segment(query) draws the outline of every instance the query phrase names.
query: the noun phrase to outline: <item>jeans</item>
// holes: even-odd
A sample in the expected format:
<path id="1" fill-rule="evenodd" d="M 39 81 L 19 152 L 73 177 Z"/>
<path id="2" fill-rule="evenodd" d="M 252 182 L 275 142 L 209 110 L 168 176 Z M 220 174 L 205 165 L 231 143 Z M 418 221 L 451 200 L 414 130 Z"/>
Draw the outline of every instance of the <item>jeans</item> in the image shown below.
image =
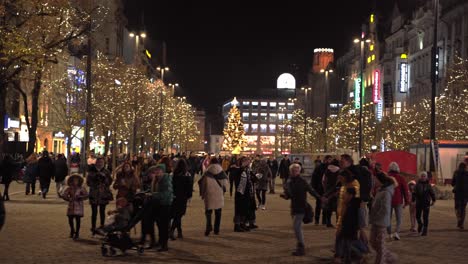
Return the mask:
<path id="1" fill-rule="evenodd" d="M 395 263 L 396 259 L 396 257 L 393 253 L 388 250 L 385 244 L 385 237 L 386 239 L 385 231 L 386 233 L 385 227 L 381 227 L 373 225 L 371 227 L 370 239 L 370 243 L 373 249 L 374 249 L 376 253 L 375 264 Z"/>
<path id="2" fill-rule="evenodd" d="M 275 191 L 275 181 L 276 177 L 273 177 L 269 179 L 269 189 L 270 193 L 274 193 Z"/>
<path id="3" fill-rule="evenodd" d="M 293 229 L 298 243 L 302 245 L 304 245 L 304 238 L 302 229 L 302 225 L 304 216 L 304 214 L 296 214 L 292 216 L 293 218 Z"/>
<path id="4" fill-rule="evenodd" d="M 28 195 L 29 193 L 34 194 L 35 194 L 35 188 L 36 182 L 31 182 L 33 183 L 26 183 L 26 194 Z"/>
<path id="5" fill-rule="evenodd" d="M 418 231 L 420 232 L 427 233 L 429 218 L 430 206 L 425 206 L 418 204 L 416 206 L 416 217 L 418 224 Z M 421 221 L 421 215 L 423 219 Z"/>
<path id="6" fill-rule="evenodd" d="M 220 208 L 214 210 L 215 214 L 214 231 L 215 233 L 219 233 L 221 220 L 222 213 L 222 209 Z M 213 228 L 212 223 L 212 216 L 213 210 L 207 210 L 205 211 L 206 221 L 206 228 L 207 232 L 209 230 L 210 232 Z"/>
<path id="7" fill-rule="evenodd" d="M 68 221 L 70 229 L 70 234 L 72 235 L 79 234 L 80 228 L 81 217 L 79 216 L 69 215 L 68 217 Z M 74 225 L 74 221 L 76 222 L 76 226 Z"/>
<path id="8" fill-rule="evenodd" d="M 391 223 L 392 215 L 393 211 L 395 211 L 396 219 L 396 223 L 395 232 L 398 233 L 400 232 L 401 223 L 403 210 L 403 205 L 399 204 L 401 205 L 393 206 L 392 207 L 391 213 L 390 216 L 390 224 L 387 228 L 387 233 L 390 234 L 392 233 L 392 228 Z"/>
<path id="9" fill-rule="evenodd" d="M 468 199 L 462 198 L 456 198 L 455 201 L 455 207 L 457 219 L 457 226 L 460 227 L 464 227 L 464 224 L 466 212 L 466 208 L 468 201 Z"/>
<path id="10" fill-rule="evenodd" d="M 91 207 L 92 211 L 92 230 L 94 231 L 96 228 L 97 215 L 98 211 L 98 206 L 99 208 L 100 222 L 100 226 L 103 226 L 105 222 L 105 213 L 106 205 L 93 205 L 92 203 Z"/>
<path id="11" fill-rule="evenodd" d="M 265 205 L 266 203 L 266 190 L 259 190 L 257 188 L 256 192 L 256 195 L 259 202 L 259 205 Z"/>

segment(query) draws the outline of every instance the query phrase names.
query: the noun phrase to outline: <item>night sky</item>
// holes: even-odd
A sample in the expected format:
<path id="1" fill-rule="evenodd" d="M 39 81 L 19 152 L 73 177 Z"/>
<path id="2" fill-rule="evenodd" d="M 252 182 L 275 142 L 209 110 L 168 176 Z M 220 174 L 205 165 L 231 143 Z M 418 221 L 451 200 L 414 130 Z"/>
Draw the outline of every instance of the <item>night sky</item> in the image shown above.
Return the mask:
<path id="1" fill-rule="evenodd" d="M 179 93 L 183 92 L 195 106 L 203 108 L 210 114 L 215 114 L 222 103 L 233 96 L 246 96 L 254 94 L 257 89 L 276 88 L 276 78 L 283 72 L 295 73 L 299 85 L 306 82 L 306 74 L 311 67 L 314 48 L 335 48 L 335 56 L 342 54 L 351 44 L 354 36 L 359 35 L 361 23 L 365 22 L 370 13 L 373 0 L 312 0 L 306 1 L 282 0 L 277 3 L 270 1 L 190 1 L 174 0 L 166 1 L 144 0 L 128 0 L 125 5 L 125 12 L 128 18 L 128 22 L 130 30 L 145 30 L 152 41 L 148 43 L 158 59 L 161 57 L 161 41 L 167 41 L 167 64 L 172 69 L 168 81 L 177 81 L 181 86 Z M 390 14 L 394 0 L 379 0 L 379 8 Z"/>

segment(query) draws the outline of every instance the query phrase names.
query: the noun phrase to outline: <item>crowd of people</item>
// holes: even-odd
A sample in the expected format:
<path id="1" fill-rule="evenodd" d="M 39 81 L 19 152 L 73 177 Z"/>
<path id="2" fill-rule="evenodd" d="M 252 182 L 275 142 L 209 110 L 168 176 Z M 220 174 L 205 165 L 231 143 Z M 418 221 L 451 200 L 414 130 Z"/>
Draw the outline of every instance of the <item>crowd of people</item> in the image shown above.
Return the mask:
<path id="1" fill-rule="evenodd" d="M 275 194 L 275 184 L 277 175 L 282 179 L 281 197 L 290 200 L 291 206 L 292 225 L 297 242 L 293 255 L 298 256 L 306 255 L 302 223 L 321 224 L 335 231 L 334 256 L 336 263 L 349 263 L 363 260 L 372 247 L 376 253 L 375 263 L 394 263 L 397 257 L 385 247 L 387 239 L 400 240 L 401 222 L 404 210 L 408 205 L 411 222 L 411 233 L 428 236 L 430 208 L 436 203 L 435 192 L 426 172 L 422 172 L 416 180 L 408 181 L 401 173 L 397 163 L 391 162 L 386 173 L 381 165 L 363 158 L 356 165 L 350 155 L 342 155 L 338 158 L 327 155 L 321 160 L 316 160 L 310 183 L 304 179 L 304 169 L 298 157 L 292 161 L 285 154 L 279 162 L 273 157 L 265 158 L 259 156 L 211 156 L 199 157 L 193 154 L 166 155 L 161 151 L 151 156 L 136 155 L 120 158 L 114 169 L 110 158 L 91 156 L 87 159 L 86 178 L 70 172 L 66 158 L 60 154 L 53 158 L 46 150 L 38 158 L 34 153 L 21 165 L 6 156 L 2 163 L 2 183 L 5 187 L 0 206 L 0 225 L 4 218 L 3 202 L 10 199 L 8 189 L 15 169 L 24 166 L 25 195 L 35 194 L 37 178 L 40 184 L 39 191 L 43 199 L 47 198 L 51 181 L 55 179 L 58 196 L 68 202 L 67 215 L 70 228 L 70 238 L 78 239 L 86 199 L 91 209 L 91 232 L 93 236 L 117 230 L 128 230 L 141 221 L 141 234 L 140 243 L 148 248 L 156 248 L 160 251 L 168 251 L 168 241 L 184 238 L 182 220 L 187 210 L 187 204 L 192 197 L 195 183 L 199 186 L 199 194 L 204 203 L 206 220 L 204 236 L 219 235 L 226 191 L 234 200 L 233 232 L 249 232 L 257 228 L 256 210 L 267 210 L 267 193 Z M 468 200 L 468 174 L 465 163 L 461 163 L 455 172 L 452 180 L 458 229 L 464 229 L 465 211 Z M 315 198 L 315 211 L 307 199 L 307 192 Z M 109 210 L 108 205 L 115 200 L 116 207 Z M 158 240 L 156 240 L 155 223 L 158 231 Z M 396 219 L 395 226 L 392 220 L 394 214 Z"/>

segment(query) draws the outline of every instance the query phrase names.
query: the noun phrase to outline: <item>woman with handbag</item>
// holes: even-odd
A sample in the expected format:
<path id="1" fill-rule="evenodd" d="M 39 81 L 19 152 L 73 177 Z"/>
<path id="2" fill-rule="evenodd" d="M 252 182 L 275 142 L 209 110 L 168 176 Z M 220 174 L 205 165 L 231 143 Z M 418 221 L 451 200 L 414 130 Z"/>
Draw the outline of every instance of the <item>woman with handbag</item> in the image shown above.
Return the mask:
<path id="1" fill-rule="evenodd" d="M 98 209 L 99 207 L 100 221 L 102 227 L 105 222 L 105 210 L 108 203 L 113 200 L 113 195 L 110 189 L 112 183 L 112 179 L 111 174 L 108 170 L 104 168 L 104 159 L 100 157 L 96 159 L 96 163 L 90 166 L 86 180 L 86 183 L 89 187 L 89 199 L 92 211 L 92 226 L 91 230 L 93 237 L 96 233 L 96 224 Z"/>
<path id="2" fill-rule="evenodd" d="M 302 225 L 303 221 L 311 223 L 313 217 L 312 214 L 312 207 L 308 204 L 307 199 L 307 192 L 309 193 L 317 199 L 321 199 L 320 195 L 302 178 L 300 176 L 301 167 L 299 164 L 295 163 L 289 166 L 290 174 L 289 178 L 286 184 L 285 193 L 280 195 L 282 198 L 291 200 L 291 213 L 293 220 L 293 227 L 297 241 L 297 245 L 296 250 L 291 255 L 297 256 L 301 256 L 305 255 L 304 237 L 303 236 Z M 309 219 L 305 219 L 306 214 Z"/>
<path id="3" fill-rule="evenodd" d="M 213 210 L 215 213 L 214 234 L 218 236 L 220 229 L 222 208 L 224 207 L 224 194 L 226 190 L 228 183 L 227 177 L 221 166 L 218 164 L 218 160 L 215 158 L 213 158 L 210 163 L 199 182 L 200 192 L 200 196 L 204 201 L 205 207 L 206 225 L 205 236 L 209 236 L 212 230 L 213 232 L 212 220 L 212 216 Z"/>

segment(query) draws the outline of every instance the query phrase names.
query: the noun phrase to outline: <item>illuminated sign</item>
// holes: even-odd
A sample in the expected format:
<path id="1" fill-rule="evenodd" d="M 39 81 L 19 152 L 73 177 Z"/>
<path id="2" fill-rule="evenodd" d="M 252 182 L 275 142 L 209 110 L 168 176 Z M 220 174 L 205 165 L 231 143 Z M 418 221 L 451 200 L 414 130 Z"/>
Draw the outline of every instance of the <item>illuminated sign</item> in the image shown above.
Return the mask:
<path id="1" fill-rule="evenodd" d="M 380 100 L 377 102 L 377 106 L 376 117 L 379 122 L 382 121 L 383 115 L 383 105 L 382 100 Z"/>
<path id="2" fill-rule="evenodd" d="M 360 88 L 361 86 L 361 80 L 360 78 L 356 78 L 355 81 L 355 89 L 354 93 L 355 97 L 355 108 L 358 109 L 360 108 L 361 94 Z"/>
<path id="3" fill-rule="evenodd" d="M 380 72 L 379 70 L 375 70 L 374 73 L 374 79 L 373 96 L 373 101 L 374 103 L 378 103 L 380 99 Z"/>
<path id="4" fill-rule="evenodd" d="M 329 48 L 316 48 L 315 50 L 314 48 L 314 53 L 323 53 L 321 52 L 329 53 L 333 53 L 334 51 L 333 49 Z"/>
<path id="5" fill-rule="evenodd" d="M 408 65 L 406 62 L 402 62 L 400 65 L 400 80 L 399 89 L 401 93 L 406 93 L 408 90 Z"/>
<path id="6" fill-rule="evenodd" d="M 7 128 L 20 128 L 20 123 L 19 119 L 14 119 L 8 118 L 7 123 Z"/>
<path id="7" fill-rule="evenodd" d="M 64 133 L 59 131 L 60 132 L 55 133 L 54 136 L 56 138 L 64 138 L 65 137 Z"/>
<path id="8" fill-rule="evenodd" d="M 277 80 L 277 88 L 280 89 L 295 89 L 296 87 L 296 81 L 293 75 L 292 75 L 288 73 L 284 73 L 280 75 Z"/>

